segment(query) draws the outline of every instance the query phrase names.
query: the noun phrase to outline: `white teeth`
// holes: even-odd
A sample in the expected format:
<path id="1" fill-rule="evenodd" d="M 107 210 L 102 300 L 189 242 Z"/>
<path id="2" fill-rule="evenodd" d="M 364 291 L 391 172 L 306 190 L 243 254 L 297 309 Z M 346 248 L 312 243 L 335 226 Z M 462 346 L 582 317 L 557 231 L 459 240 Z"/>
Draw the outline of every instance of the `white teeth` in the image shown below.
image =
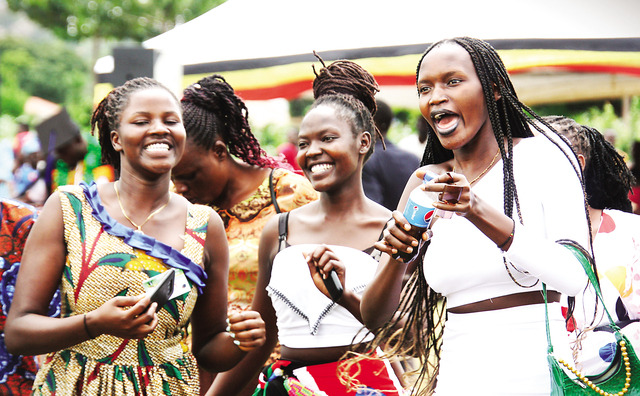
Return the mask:
<path id="1" fill-rule="evenodd" d="M 318 165 L 313 165 L 310 170 L 311 170 L 312 173 L 316 173 L 326 171 L 332 168 L 333 166 L 334 165 L 326 164 L 316 164 Z"/>
<path id="2" fill-rule="evenodd" d="M 163 151 L 168 151 L 170 148 L 168 144 L 164 143 L 155 143 L 145 147 L 146 150 L 149 151 L 156 151 L 154 152 Z"/>

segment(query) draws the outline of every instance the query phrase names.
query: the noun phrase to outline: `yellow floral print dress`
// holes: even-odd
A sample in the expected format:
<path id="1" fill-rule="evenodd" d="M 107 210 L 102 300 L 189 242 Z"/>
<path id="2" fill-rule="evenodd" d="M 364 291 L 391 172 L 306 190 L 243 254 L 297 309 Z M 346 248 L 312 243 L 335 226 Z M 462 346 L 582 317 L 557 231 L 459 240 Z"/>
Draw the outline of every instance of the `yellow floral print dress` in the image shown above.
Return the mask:
<path id="1" fill-rule="evenodd" d="M 224 222 L 228 241 L 230 265 L 229 269 L 228 298 L 230 310 L 249 310 L 255 291 L 258 271 L 258 248 L 260 236 L 266 223 L 276 212 L 271 196 L 269 185 L 269 176 L 251 197 L 239 203 L 227 210 L 214 207 Z M 304 205 L 317 199 L 318 195 L 307 178 L 285 169 L 277 168 L 273 170 L 273 188 L 280 211 L 287 212 Z"/>
<path id="2" fill-rule="evenodd" d="M 191 286 L 191 291 L 173 299 L 158 311 L 158 325 L 152 333 L 143 339 L 124 339 L 109 335 L 102 335 L 64 350 L 49 354 L 37 375 L 33 388 L 36 395 L 198 395 L 199 389 L 197 362 L 185 343 L 187 324 L 206 276 L 201 266 L 210 208 L 190 204 L 184 238 L 184 248 L 180 252 L 148 236 L 117 223 L 102 207 L 95 184 L 82 186 L 64 186 L 59 188 L 64 224 L 64 235 L 68 253 L 61 281 L 62 304 L 61 317 L 83 314 L 96 309 L 114 296 L 133 296 L 143 294 L 142 282 L 172 267 L 183 270 Z"/>

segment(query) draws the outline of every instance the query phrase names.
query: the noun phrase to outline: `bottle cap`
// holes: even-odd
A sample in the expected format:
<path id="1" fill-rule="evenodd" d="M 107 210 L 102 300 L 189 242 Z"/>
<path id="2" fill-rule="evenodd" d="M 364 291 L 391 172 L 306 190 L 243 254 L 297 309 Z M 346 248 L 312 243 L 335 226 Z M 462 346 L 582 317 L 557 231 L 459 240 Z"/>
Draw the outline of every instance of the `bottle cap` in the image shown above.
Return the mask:
<path id="1" fill-rule="evenodd" d="M 429 171 L 427 170 L 423 178 L 423 183 L 426 183 L 439 176 L 439 175 L 431 171 Z"/>

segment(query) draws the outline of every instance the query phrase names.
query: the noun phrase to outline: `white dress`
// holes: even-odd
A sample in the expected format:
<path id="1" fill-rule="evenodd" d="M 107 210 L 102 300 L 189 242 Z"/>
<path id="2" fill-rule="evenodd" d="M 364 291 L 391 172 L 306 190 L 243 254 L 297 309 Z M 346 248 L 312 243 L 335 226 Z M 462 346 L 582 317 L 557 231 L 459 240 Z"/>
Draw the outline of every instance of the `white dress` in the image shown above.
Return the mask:
<path id="1" fill-rule="evenodd" d="M 545 282 L 548 289 L 574 296 L 586 286 L 587 278 L 580 264 L 568 250 L 554 241 L 561 239 L 571 239 L 586 247 L 588 243 L 588 229 L 581 185 L 573 167 L 563 153 L 543 136 L 522 139 L 514 148 L 514 173 L 524 225 L 520 225 L 515 207 L 513 216 L 517 224 L 510 250 L 505 254 L 512 275 L 523 285 L 537 284 L 531 288 L 519 287 L 509 276 L 500 249 L 465 218 L 458 216 L 434 223 L 432 241 L 424 260 L 425 277 L 431 287 L 446 297 L 449 308 L 499 296 L 541 289 L 541 282 Z M 445 327 L 436 395 L 549 395 L 550 377 L 547 361 L 547 346 L 543 303 L 500 310 L 461 314 L 449 313 Z M 504 197 L 502 160 L 472 187 L 473 192 L 497 209 L 502 210 Z M 567 358 L 571 355 L 559 303 L 551 303 L 550 308 L 550 322 L 556 355 Z"/>

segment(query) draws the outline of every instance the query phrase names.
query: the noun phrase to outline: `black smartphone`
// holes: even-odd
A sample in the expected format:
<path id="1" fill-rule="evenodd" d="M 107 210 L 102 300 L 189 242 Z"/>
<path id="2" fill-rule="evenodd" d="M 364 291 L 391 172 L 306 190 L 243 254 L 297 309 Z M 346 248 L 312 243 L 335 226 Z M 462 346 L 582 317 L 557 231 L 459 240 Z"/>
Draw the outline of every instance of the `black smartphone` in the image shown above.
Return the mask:
<path id="1" fill-rule="evenodd" d="M 175 270 L 171 269 L 167 271 L 166 270 L 166 274 L 156 286 L 148 291 L 147 293 L 151 293 L 150 296 L 151 303 L 156 302 L 157 306 L 156 311 L 160 310 L 169 300 L 173 292 L 174 286 L 175 274 Z"/>
<path id="2" fill-rule="evenodd" d="M 331 270 L 328 277 L 323 279 L 324 285 L 326 286 L 331 297 L 334 302 L 340 299 L 343 293 L 343 288 L 341 283 L 335 270 Z"/>

